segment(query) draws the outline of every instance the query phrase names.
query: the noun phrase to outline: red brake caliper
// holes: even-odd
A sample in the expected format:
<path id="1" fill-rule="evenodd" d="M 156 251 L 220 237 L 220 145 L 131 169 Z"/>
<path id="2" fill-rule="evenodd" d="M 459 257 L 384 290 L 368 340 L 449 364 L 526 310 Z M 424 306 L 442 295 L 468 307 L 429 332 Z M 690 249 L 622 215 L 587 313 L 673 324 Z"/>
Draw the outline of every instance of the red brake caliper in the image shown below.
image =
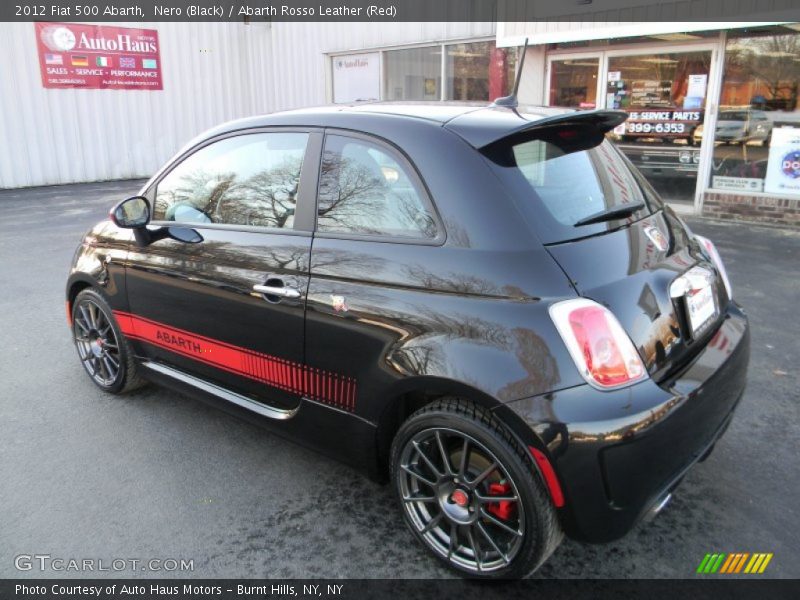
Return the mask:
<path id="1" fill-rule="evenodd" d="M 514 516 L 516 509 L 515 502 L 510 500 L 502 500 L 497 502 L 487 504 L 486 510 L 501 520 L 507 520 Z M 490 496 L 506 496 L 511 494 L 512 490 L 510 483 L 504 480 L 498 483 L 490 483 L 488 492 Z"/>

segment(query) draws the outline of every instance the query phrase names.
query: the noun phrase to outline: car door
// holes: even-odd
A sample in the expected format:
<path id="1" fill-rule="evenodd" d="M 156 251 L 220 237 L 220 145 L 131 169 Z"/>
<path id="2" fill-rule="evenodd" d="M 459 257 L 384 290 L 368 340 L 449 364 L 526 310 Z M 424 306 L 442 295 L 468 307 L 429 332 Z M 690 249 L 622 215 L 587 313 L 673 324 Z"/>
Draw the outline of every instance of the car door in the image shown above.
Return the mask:
<path id="1" fill-rule="evenodd" d="M 392 350 L 399 342 L 419 333 L 416 323 L 423 329 L 432 300 L 424 290 L 433 250 L 443 242 L 444 233 L 424 188 L 412 165 L 393 147 L 375 138 L 345 132 L 328 132 L 326 136 L 320 171 L 317 226 L 312 251 L 306 330 L 306 355 L 308 363 L 321 373 L 314 387 L 309 390 L 308 399 L 375 421 L 380 407 L 364 400 L 376 397 L 398 378 L 400 367 L 392 362 Z"/>
<path id="2" fill-rule="evenodd" d="M 213 385 L 275 410 L 274 417 L 299 406 L 304 360 L 304 315 L 313 224 L 313 207 L 322 134 L 313 130 L 281 130 L 242 131 L 210 140 L 179 158 L 147 191 L 153 205 L 153 227 L 168 228 L 172 235 L 143 247 L 131 247 L 126 272 L 129 312 L 117 316 L 124 333 L 134 341 L 136 352 L 145 358 L 149 367 L 197 385 Z"/>

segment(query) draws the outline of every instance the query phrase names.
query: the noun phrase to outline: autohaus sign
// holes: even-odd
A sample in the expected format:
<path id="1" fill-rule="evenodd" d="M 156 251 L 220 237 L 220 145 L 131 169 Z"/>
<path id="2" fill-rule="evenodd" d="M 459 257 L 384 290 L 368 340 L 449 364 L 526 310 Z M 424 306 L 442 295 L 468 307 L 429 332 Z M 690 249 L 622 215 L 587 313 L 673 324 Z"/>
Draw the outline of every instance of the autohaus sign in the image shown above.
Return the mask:
<path id="1" fill-rule="evenodd" d="M 64 23 L 34 23 L 35 28 L 42 83 L 45 88 L 130 89 L 163 90 L 158 37 L 156 30 Z"/>

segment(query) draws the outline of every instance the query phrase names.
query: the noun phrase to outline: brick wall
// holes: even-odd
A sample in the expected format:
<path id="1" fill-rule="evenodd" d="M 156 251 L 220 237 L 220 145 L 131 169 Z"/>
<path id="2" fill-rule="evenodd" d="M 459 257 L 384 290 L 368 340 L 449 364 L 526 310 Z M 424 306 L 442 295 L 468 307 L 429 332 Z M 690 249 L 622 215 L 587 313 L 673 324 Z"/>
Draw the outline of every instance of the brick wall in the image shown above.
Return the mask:
<path id="1" fill-rule="evenodd" d="M 800 199 L 758 196 L 707 191 L 704 195 L 703 210 L 704 216 L 715 218 L 754 221 L 770 223 L 800 227 Z"/>

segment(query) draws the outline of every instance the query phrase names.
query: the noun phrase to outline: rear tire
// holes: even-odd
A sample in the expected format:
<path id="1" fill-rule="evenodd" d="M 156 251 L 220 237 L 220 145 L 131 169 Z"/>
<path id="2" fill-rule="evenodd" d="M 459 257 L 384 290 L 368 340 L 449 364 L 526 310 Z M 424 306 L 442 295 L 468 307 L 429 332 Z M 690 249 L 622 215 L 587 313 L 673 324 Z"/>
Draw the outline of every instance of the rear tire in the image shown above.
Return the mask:
<path id="1" fill-rule="evenodd" d="M 138 375 L 132 349 L 122 334 L 107 301 L 99 292 L 90 287 L 77 294 L 72 307 L 72 335 L 81 363 L 94 384 L 107 393 L 120 394 L 129 392 L 142 386 L 145 382 Z"/>
<path id="2" fill-rule="evenodd" d="M 405 421 L 395 436 L 391 451 L 391 477 L 406 523 L 416 538 L 441 561 L 458 572 L 474 577 L 491 579 L 524 577 L 538 568 L 557 547 L 563 536 L 555 509 L 529 454 L 491 412 L 462 399 L 444 398 L 422 408 Z"/>

